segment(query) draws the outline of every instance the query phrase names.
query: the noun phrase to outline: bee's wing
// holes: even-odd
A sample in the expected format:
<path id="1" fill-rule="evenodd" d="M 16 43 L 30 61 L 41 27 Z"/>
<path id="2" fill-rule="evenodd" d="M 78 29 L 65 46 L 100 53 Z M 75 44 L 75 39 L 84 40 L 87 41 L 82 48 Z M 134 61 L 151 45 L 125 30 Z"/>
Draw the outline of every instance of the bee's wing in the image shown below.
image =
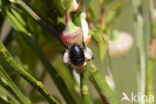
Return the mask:
<path id="1" fill-rule="evenodd" d="M 64 52 L 63 60 L 65 64 L 68 64 L 70 60 L 69 57 L 69 51 L 67 49 L 65 53 Z"/>

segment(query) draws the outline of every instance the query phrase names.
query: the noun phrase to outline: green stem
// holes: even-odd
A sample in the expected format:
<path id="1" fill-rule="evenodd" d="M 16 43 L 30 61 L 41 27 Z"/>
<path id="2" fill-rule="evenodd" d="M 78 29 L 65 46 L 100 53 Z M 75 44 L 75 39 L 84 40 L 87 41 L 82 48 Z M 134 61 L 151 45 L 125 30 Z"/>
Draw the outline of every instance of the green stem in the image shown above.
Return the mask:
<path id="1" fill-rule="evenodd" d="M 44 69 L 43 68 L 41 76 L 38 78 L 38 80 L 43 81 L 47 73 L 48 72 Z M 32 94 L 37 90 L 33 87 L 30 92 L 30 95 L 34 95 Z"/>
<path id="2" fill-rule="evenodd" d="M 2 97 L 0 97 L 0 100 L 1 104 L 10 104 L 10 102 L 6 99 Z"/>
<path id="3" fill-rule="evenodd" d="M 89 92 L 88 79 L 88 71 L 85 72 L 81 74 L 80 73 L 80 77 L 81 91 L 81 95 L 82 99 L 81 100 L 82 104 L 92 104 L 91 98 Z"/>
<path id="4" fill-rule="evenodd" d="M 139 10 L 140 10 L 141 6 L 141 0 L 133 0 L 133 4 L 134 12 L 135 20 L 134 24 L 135 32 L 137 43 L 137 47 L 139 58 L 139 67 L 137 75 L 138 79 L 138 88 L 139 92 L 143 95 L 145 95 L 146 85 L 146 69 L 147 65 L 146 60 L 146 56 L 145 47 L 147 47 L 143 45 L 145 45 L 144 37 L 143 28 L 144 24 L 143 23 L 143 19 L 142 15 Z M 145 101 L 143 100 L 141 100 L 140 104 L 145 104 Z"/>
<path id="5" fill-rule="evenodd" d="M 12 80 L 4 69 L 0 66 L 0 83 L 5 86 L 10 88 L 15 94 L 20 101 L 21 103 L 26 104 L 31 104 L 31 102 L 28 98 L 23 95 L 23 93 L 21 93 L 21 91 L 19 89 Z"/>
<path id="6" fill-rule="evenodd" d="M 59 37 L 61 33 L 60 33 L 56 27 L 52 26 L 52 24 L 51 24 L 44 18 L 38 14 L 36 10 L 29 5 L 25 0 L 14 0 L 16 1 L 12 0 L 9 0 L 9 1 L 19 5 L 20 6 L 33 18 L 36 22 L 42 25 L 45 29 L 50 30 L 53 35 L 55 35 L 60 41 L 60 37 Z"/>
<path id="7" fill-rule="evenodd" d="M 147 91 L 146 92 L 149 99 L 151 96 L 154 97 L 154 70 L 156 66 L 155 64 L 156 60 L 155 54 L 156 54 L 155 42 L 156 38 L 155 40 L 156 33 L 155 35 L 156 31 L 155 33 L 156 27 L 156 20 L 152 18 L 155 14 L 154 13 L 156 9 L 154 7 L 154 1 L 150 0 L 148 2 L 150 9 L 150 13 L 149 13 L 151 17 L 151 26 L 152 24 L 151 29 L 151 37 L 150 41 L 151 40 L 149 53 L 148 62 L 147 77 L 147 89 L 146 89 Z M 154 100 L 153 102 L 147 102 L 147 104 L 154 104 Z"/>
<path id="8" fill-rule="evenodd" d="M 17 100 L 14 96 L 10 94 L 11 93 L 6 90 L 8 89 L 6 89 L 0 85 L 0 97 L 1 99 L 5 99 L 8 100 L 8 98 L 10 102 L 8 103 L 11 104 L 20 104 L 18 100 L 17 102 Z M 1 102 L 1 101 L 0 100 L 0 102 Z"/>
<path id="9" fill-rule="evenodd" d="M 2 4 L 7 6 L 4 6 L 3 7 L 4 16 L 5 14 L 8 19 L 9 19 L 13 26 L 16 30 L 17 31 L 21 33 L 19 36 L 20 36 L 22 40 L 23 38 L 23 40 L 40 59 L 43 64 L 53 80 L 56 84 L 59 90 L 63 96 L 67 103 L 75 103 L 76 100 L 74 101 L 73 97 L 72 97 L 70 92 L 65 83 L 63 79 L 56 70 L 51 64 L 50 62 L 39 47 L 30 36 L 31 35 L 26 29 L 25 24 L 24 26 L 20 20 L 24 21 L 22 17 L 19 13 L 9 6 L 8 7 L 3 0 L 4 4 Z"/>
<path id="10" fill-rule="evenodd" d="M 88 71 L 89 69 L 89 74 L 90 80 L 93 84 L 97 90 L 99 94 L 100 95 L 102 100 L 104 103 L 105 104 L 119 104 L 119 103 L 118 99 L 116 95 L 109 86 L 101 75 L 98 70 L 92 62 L 89 62 L 88 65 L 89 65 L 87 69 Z"/>
<path id="11" fill-rule="evenodd" d="M 55 83 L 58 89 L 59 89 L 63 96 L 66 101 L 71 104 L 75 103 L 75 102 L 72 96 L 71 95 L 71 94 L 64 81 L 61 76 L 60 76 L 56 70 L 52 65 L 48 59 L 47 58 L 42 51 L 34 41 L 33 39 L 32 41 L 32 38 L 26 35 L 20 35 L 22 34 L 18 35 L 21 36 L 21 37 L 25 42 L 40 59 L 45 68 L 48 72 Z"/>
<path id="12" fill-rule="evenodd" d="M 10 66 L 13 70 L 14 70 L 21 76 L 30 83 L 32 84 L 32 86 L 36 88 L 49 102 L 49 103 L 54 104 L 58 104 L 58 102 L 51 96 L 49 94 L 46 90 L 43 84 L 39 81 L 38 81 L 27 72 L 25 70 L 20 64 L 16 62 L 16 60 L 12 58 L 12 57 L 3 44 L 0 42 L 0 63 L 4 68 L 8 67 L 9 64 Z"/>

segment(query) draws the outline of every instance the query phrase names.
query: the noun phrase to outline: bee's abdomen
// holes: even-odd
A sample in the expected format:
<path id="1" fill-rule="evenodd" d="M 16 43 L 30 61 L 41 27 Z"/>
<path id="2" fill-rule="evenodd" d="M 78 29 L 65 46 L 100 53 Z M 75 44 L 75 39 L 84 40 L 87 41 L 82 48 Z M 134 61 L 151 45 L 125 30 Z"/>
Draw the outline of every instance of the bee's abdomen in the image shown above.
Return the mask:
<path id="1" fill-rule="evenodd" d="M 73 44 L 70 50 L 70 59 L 72 63 L 73 64 L 77 66 L 81 65 L 85 62 L 85 58 L 83 49 L 78 45 L 77 44 Z"/>

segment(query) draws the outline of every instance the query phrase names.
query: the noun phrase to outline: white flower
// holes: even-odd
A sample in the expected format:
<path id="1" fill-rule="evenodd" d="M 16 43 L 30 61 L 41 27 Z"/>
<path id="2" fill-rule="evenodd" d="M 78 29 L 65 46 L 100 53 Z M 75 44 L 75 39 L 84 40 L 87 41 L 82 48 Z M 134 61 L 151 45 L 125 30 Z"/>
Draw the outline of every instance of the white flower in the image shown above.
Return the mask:
<path id="1" fill-rule="evenodd" d="M 80 16 L 81 20 L 81 25 L 83 32 L 84 37 L 83 35 L 84 38 L 84 42 L 89 38 L 88 31 L 89 31 L 88 24 L 86 20 L 86 13 L 84 12 L 82 12 Z"/>

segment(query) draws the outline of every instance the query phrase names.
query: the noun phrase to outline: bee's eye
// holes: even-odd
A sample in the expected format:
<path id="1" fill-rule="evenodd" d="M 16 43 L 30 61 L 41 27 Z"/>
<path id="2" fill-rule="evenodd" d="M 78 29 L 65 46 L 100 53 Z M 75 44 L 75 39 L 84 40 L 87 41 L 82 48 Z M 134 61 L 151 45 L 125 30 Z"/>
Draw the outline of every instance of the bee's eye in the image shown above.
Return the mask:
<path id="1" fill-rule="evenodd" d="M 73 44 L 70 50 L 70 59 L 72 63 L 73 64 L 79 66 L 77 65 L 82 65 L 85 61 L 85 57 L 83 49 L 78 45 L 77 44 Z"/>

